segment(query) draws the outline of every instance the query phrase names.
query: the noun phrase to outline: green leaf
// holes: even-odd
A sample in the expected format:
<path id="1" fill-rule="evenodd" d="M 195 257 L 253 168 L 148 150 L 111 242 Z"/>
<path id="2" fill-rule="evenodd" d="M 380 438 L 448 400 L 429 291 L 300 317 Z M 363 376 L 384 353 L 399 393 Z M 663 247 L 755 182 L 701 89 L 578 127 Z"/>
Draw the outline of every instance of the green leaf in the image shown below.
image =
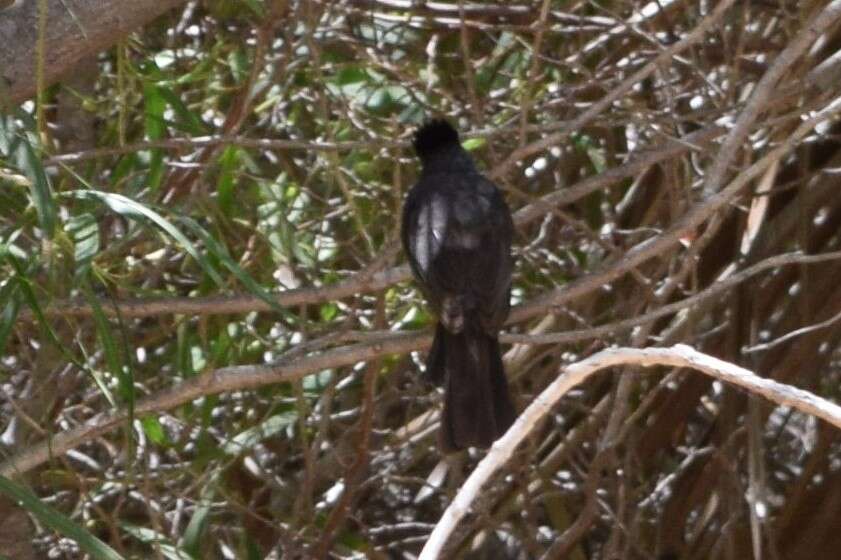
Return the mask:
<path id="1" fill-rule="evenodd" d="M 320 316 L 323 322 L 327 322 L 331 321 L 338 315 L 339 309 L 337 305 L 333 301 L 325 304 L 321 305 L 320 310 Z"/>
<path id="2" fill-rule="evenodd" d="M 212 280 L 220 287 L 224 285 L 224 281 L 208 258 L 200 253 L 192 242 L 174 225 L 158 213 L 146 206 L 120 194 L 110 193 L 94 190 L 79 190 L 66 193 L 80 199 L 96 200 L 104 203 L 115 212 L 128 218 L 148 220 L 182 246 L 185 251 L 198 262 Z"/>
<path id="3" fill-rule="evenodd" d="M 484 146 L 487 142 L 485 138 L 472 138 L 462 142 L 463 148 L 467 151 L 473 151 Z"/>
<path id="4" fill-rule="evenodd" d="M 36 318 L 37 322 L 44 332 L 47 338 L 61 349 L 62 345 L 58 340 L 50 324 L 43 313 L 39 300 L 34 291 L 23 265 L 18 258 L 10 253 L 5 253 L 5 259 L 11 264 L 14 269 L 16 274 L 13 279 L 17 283 L 24 301 L 28 304 Z"/>
<path id="5" fill-rule="evenodd" d="M 193 219 L 186 217 L 181 217 L 180 221 L 192 230 L 197 236 L 201 238 L 210 253 L 215 257 L 253 294 L 268 304 L 276 311 L 286 317 L 291 319 L 292 315 L 285 309 L 279 305 L 269 292 L 260 285 L 244 270 L 235 262 L 228 252 L 227 248 L 218 241 L 212 236 Z"/>
<path id="6" fill-rule="evenodd" d="M 244 4 L 249 7 L 256 16 L 261 19 L 264 17 L 265 11 L 263 3 L 257 0 L 243 0 Z"/>
<path id="7" fill-rule="evenodd" d="M 136 153 L 130 153 L 121 157 L 109 177 L 109 181 L 111 185 L 116 185 L 118 184 L 133 171 L 134 171 L 138 164 L 138 158 Z"/>
<path id="8" fill-rule="evenodd" d="M 161 87 L 154 83 L 150 82 L 146 82 L 143 87 L 144 101 L 144 116 L 145 132 L 148 139 L 153 140 L 158 140 L 164 138 L 166 131 L 166 124 L 164 118 L 167 103 Z"/>
<path id="9" fill-rule="evenodd" d="M 5 258 L 15 271 L 15 276 L 10 280 L 16 283 L 22 300 L 30 307 L 45 338 L 57 347 L 65 358 L 85 372 L 90 374 L 111 405 L 115 407 L 115 400 L 99 375 L 84 363 L 76 358 L 58 339 L 50 323 L 45 316 L 22 263 L 19 258 L 10 251 L 8 245 L 0 245 L 0 258 Z"/>
<path id="10" fill-rule="evenodd" d="M 201 497 L 187 526 L 184 531 L 180 544 L 183 549 L 193 556 L 197 558 L 201 557 L 203 537 L 206 531 L 212 502 L 216 492 L 216 488 L 218 471 L 212 475 L 210 480 L 202 492 Z"/>
<path id="11" fill-rule="evenodd" d="M 606 169 L 606 156 L 603 148 L 591 137 L 585 134 L 573 135 L 572 139 L 575 146 L 587 155 L 596 172 L 601 173 Z"/>
<path id="12" fill-rule="evenodd" d="M 225 45 L 222 41 L 213 45 L 209 52 L 203 55 L 201 59 L 192 68 L 187 74 L 181 74 L 172 82 L 177 85 L 182 85 L 208 79 L 214 68 L 215 61 L 217 60 L 219 53 Z M 201 55 L 201 53 L 196 54 Z"/>
<path id="13" fill-rule="evenodd" d="M 332 375 L 332 370 L 324 370 L 317 373 L 305 376 L 301 381 L 302 387 L 306 392 L 319 394 L 327 387 Z"/>
<path id="14" fill-rule="evenodd" d="M 203 135 L 209 132 L 208 128 L 202 120 L 192 111 L 188 108 L 177 94 L 170 88 L 161 87 L 157 90 L 160 95 L 172 109 L 176 119 L 174 125 L 177 129 L 192 135 Z"/>
<path id="15" fill-rule="evenodd" d="M 33 202 L 39 219 L 39 224 L 46 237 L 51 239 L 54 235 L 56 223 L 56 211 L 52 187 L 46 173 L 42 162 L 29 139 L 35 140 L 35 136 L 21 131 L 16 137 L 17 142 L 13 142 L 14 152 L 14 162 L 28 179 Z M 28 122 L 32 120 L 24 114 L 19 116 Z M 34 130 L 34 122 L 31 126 Z"/>
<path id="16" fill-rule="evenodd" d="M 243 49 L 238 48 L 229 53 L 228 60 L 235 83 L 242 83 L 248 76 L 250 68 L 249 58 Z"/>
<path id="17" fill-rule="evenodd" d="M 387 87 L 375 89 L 372 94 L 368 96 L 365 105 L 367 109 L 374 113 L 379 115 L 386 114 L 392 106 L 394 101 Z"/>
<path id="18" fill-rule="evenodd" d="M 122 556 L 109 546 L 78 525 L 69 518 L 46 504 L 28 489 L 16 483 L 5 477 L 0 476 L 0 491 L 33 515 L 44 525 L 76 542 L 80 548 L 98 560 L 122 560 Z"/>
<path id="19" fill-rule="evenodd" d="M 368 81 L 370 76 L 366 70 L 358 66 L 348 66 L 341 69 L 336 76 L 335 83 L 341 86 Z"/>
<path id="20" fill-rule="evenodd" d="M 194 376 L 196 372 L 192 368 L 191 353 L 190 349 L 191 345 L 191 335 L 187 328 L 186 322 L 181 322 L 178 326 L 177 330 L 176 343 L 175 362 L 176 371 L 180 372 L 184 378 L 188 378 Z"/>
<path id="21" fill-rule="evenodd" d="M 170 442 L 163 427 L 156 416 L 146 416 L 141 419 L 141 424 L 148 439 L 157 445 L 165 446 L 170 444 Z"/>
<path id="22" fill-rule="evenodd" d="M 10 333 L 15 323 L 20 306 L 20 298 L 17 289 L 17 283 L 10 280 L 5 283 L 0 290 L 0 308 L 2 308 L 2 312 L 0 312 L 0 356 L 3 353 Z"/>
<path id="23" fill-rule="evenodd" d="M 281 432 L 297 421 L 297 412 L 286 412 L 267 418 L 262 424 L 246 430 L 236 435 L 221 448 L 224 452 L 231 455 L 238 455 L 250 450 L 258 443 Z"/>
<path id="24" fill-rule="evenodd" d="M 104 351 L 106 362 L 111 373 L 118 380 L 118 390 L 121 398 L 128 408 L 129 426 L 133 415 L 135 400 L 134 378 L 133 372 L 129 366 L 127 358 L 128 354 L 128 349 L 118 344 L 113 335 L 113 328 L 110 324 L 87 278 L 83 282 L 82 287 L 85 297 L 91 306 L 98 336 Z"/>
<path id="25" fill-rule="evenodd" d="M 168 539 L 163 535 L 152 529 L 137 526 L 131 524 L 123 523 L 122 526 L 124 530 L 142 542 L 152 545 L 166 558 L 170 560 L 196 560 L 193 556 L 170 543 Z"/>
<path id="26" fill-rule="evenodd" d="M 246 560 L 262 560 L 264 557 L 260 548 L 246 533 L 245 537 L 246 553 Z"/>
<path id="27" fill-rule="evenodd" d="M 233 338 L 236 338 L 237 327 L 237 323 L 229 323 L 226 328 L 220 329 L 218 336 L 212 341 L 210 349 L 211 361 L 215 366 L 229 362 L 229 355 L 233 347 Z"/>
<path id="28" fill-rule="evenodd" d="M 156 140 L 164 138 L 167 129 L 164 117 L 166 102 L 159 86 L 147 81 L 144 85 L 144 119 L 146 135 L 150 140 Z M 163 151 L 159 149 L 152 149 L 150 153 L 148 185 L 153 192 L 159 187 L 163 176 Z"/>
<path id="29" fill-rule="evenodd" d="M 76 216 L 73 216 L 66 222 L 65 229 L 74 243 L 74 258 L 76 266 L 76 276 L 83 276 L 90 268 L 91 261 L 98 253 L 100 249 L 99 227 L 94 215 L 90 213 L 84 213 Z"/>
<path id="30" fill-rule="evenodd" d="M 239 157 L 241 150 L 234 146 L 227 146 L 219 159 L 220 172 L 217 184 L 218 202 L 220 210 L 227 216 L 233 216 L 234 191 L 236 171 L 239 164 Z"/>

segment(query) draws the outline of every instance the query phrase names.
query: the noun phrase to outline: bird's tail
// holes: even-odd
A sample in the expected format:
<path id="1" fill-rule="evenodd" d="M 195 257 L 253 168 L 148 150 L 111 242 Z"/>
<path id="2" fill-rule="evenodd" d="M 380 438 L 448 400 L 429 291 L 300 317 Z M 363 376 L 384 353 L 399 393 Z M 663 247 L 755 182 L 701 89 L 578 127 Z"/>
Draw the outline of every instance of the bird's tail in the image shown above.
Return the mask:
<path id="1" fill-rule="evenodd" d="M 439 441 L 443 451 L 450 452 L 471 446 L 488 447 L 510 427 L 516 416 L 508 388 L 499 342 L 496 338 L 469 324 L 459 333 L 450 333 L 439 323 L 436 329 L 434 341 L 427 361 L 427 375 L 430 381 L 445 385 L 445 397 Z"/>

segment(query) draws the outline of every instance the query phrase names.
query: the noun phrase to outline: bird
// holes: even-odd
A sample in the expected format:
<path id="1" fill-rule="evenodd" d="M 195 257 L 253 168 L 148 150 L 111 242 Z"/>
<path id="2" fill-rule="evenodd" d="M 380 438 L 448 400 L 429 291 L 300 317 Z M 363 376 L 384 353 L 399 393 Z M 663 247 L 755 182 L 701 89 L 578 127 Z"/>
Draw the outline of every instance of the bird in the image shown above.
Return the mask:
<path id="1" fill-rule="evenodd" d="M 427 302 L 437 318 L 433 342 L 426 360 L 425 378 L 435 384 L 444 386 L 444 401 L 438 440 L 443 452 L 450 453 L 470 447 L 487 448 L 509 428 L 517 416 L 509 390 L 498 337 L 510 310 L 511 281 L 514 261 L 511 251 L 513 224 L 510 210 L 497 186 L 478 171 L 472 158 L 462 146 L 456 129 L 445 119 L 433 119 L 422 125 L 414 134 L 413 147 L 421 163 L 421 174 L 404 201 L 401 229 L 402 244 L 412 271 Z"/>

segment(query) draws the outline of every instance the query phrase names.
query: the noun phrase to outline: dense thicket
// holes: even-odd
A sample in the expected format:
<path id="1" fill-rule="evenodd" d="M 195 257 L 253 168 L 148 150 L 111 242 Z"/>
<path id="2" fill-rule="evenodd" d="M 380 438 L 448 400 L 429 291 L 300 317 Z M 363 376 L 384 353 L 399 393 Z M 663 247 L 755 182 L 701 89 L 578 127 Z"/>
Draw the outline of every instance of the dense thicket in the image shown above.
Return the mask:
<path id="1" fill-rule="evenodd" d="M 779 381 L 838 399 L 841 254 L 807 262 L 801 257 L 839 251 L 841 144 L 836 114 L 841 68 L 840 2 L 629 0 L 446 4 L 385 0 L 267 2 L 240 0 L 190 2 L 80 65 L 67 80 L 5 114 L 0 124 L 0 473 L 33 490 L 40 501 L 128 558 L 413 558 L 483 451 L 443 459 L 434 444 L 440 395 L 419 380 L 432 321 L 398 251 L 399 208 L 419 169 L 408 143 L 413 129 L 428 116 L 444 116 L 459 126 L 472 157 L 502 187 L 515 214 L 516 267 L 505 363 L 521 410 L 568 365 L 610 345 L 638 347 L 684 344 Z M 687 370 L 615 368 L 571 392 L 489 488 L 448 545 L 448 557 L 505 558 L 833 558 L 841 545 L 841 439 L 837 430 L 804 414 L 767 403 Z M 35 551 L 59 558 L 83 557 L 78 538 L 68 538 L 35 514 L 38 524 L 5 525 L 7 541 L 35 539 Z"/>

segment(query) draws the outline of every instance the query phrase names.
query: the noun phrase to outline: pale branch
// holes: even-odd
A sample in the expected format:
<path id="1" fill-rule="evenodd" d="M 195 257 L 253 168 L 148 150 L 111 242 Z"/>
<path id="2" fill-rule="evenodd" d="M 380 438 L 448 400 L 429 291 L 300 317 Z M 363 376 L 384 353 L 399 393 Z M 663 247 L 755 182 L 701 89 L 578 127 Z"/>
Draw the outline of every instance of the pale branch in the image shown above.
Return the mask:
<path id="1" fill-rule="evenodd" d="M 686 153 L 692 150 L 700 150 L 707 144 L 724 132 L 725 128 L 714 124 L 675 139 L 669 139 L 661 145 L 651 149 L 639 151 L 626 163 L 607 170 L 597 175 L 585 178 L 570 186 L 562 188 L 541 197 L 516 211 L 513 218 L 517 225 L 521 226 L 544 217 L 546 213 L 558 207 L 572 204 L 597 191 L 629 178 L 640 174 L 650 167 Z"/>
<path id="2" fill-rule="evenodd" d="M 60 153 L 45 158 L 44 162 L 45 166 L 67 165 L 87 161 L 156 149 L 161 150 L 193 150 L 206 147 L 228 145 L 260 150 L 286 151 L 295 150 L 313 152 L 343 152 L 357 150 L 373 151 L 387 149 L 407 149 L 411 147 L 411 138 L 398 139 L 379 137 L 370 137 L 364 140 L 344 141 L 327 141 L 295 139 L 256 138 L 234 134 L 216 134 L 206 136 L 178 137 L 136 142 L 120 146 L 94 148 L 81 151 Z M 462 132 L 464 139 L 504 137 L 512 133 L 513 127 L 494 127 Z M 569 125 L 565 122 L 552 122 L 526 125 L 526 132 L 544 133 L 548 130 L 563 129 Z"/>
<path id="3" fill-rule="evenodd" d="M 364 362 L 385 354 L 401 354 L 429 346 L 431 342 L 431 335 L 424 333 L 393 334 L 378 340 L 328 350 L 316 355 L 280 361 L 272 364 L 223 367 L 186 380 L 171 388 L 148 397 L 137 403 L 134 412 L 137 417 L 173 408 L 204 396 L 240 390 L 254 389 L 270 384 L 293 381 L 315 372 Z M 31 446 L 0 463 L 0 475 L 8 477 L 20 475 L 64 453 L 113 429 L 127 421 L 127 415 L 124 411 L 98 414 L 83 425 L 70 429 Z"/>
<path id="4" fill-rule="evenodd" d="M 788 341 L 812 332 L 832 326 L 841 320 L 841 313 L 839 313 L 823 321 L 793 330 L 773 340 L 763 343 L 757 344 L 747 347 L 741 349 L 741 352 L 748 354 L 749 353 L 759 352 L 768 350 L 778 346 Z"/>
<path id="5" fill-rule="evenodd" d="M 353 141 L 340 141 L 334 142 L 305 140 L 253 138 L 237 135 L 212 135 L 208 136 L 176 138 L 139 142 L 124 146 L 106 147 L 56 155 L 45 159 L 45 165 L 67 164 L 155 149 L 192 149 L 211 146 L 232 145 L 246 148 L 283 151 L 290 150 L 317 151 L 346 151 L 362 149 L 367 150 L 389 148 L 407 148 L 411 143 L 407 140 L 386 140 L 372 139 Z"/>
<path id="6" fill-rule="evenodd" d="M 534 19 L 533 7 L 527 4 L 518 5 L 514 4 L 502 5 L 487 3 L 466 3 L 462 6 L 460 2 L 458 5 L 446 3 L 420 3 L 409 0 L 350 0 L 349 4 L 369 9 L 378 8 L 412 13 L 426 16 L 443 14 L 451 16 L 466 15 L 473 17 L 499 18 L 505 20 L 516 17 Z"/>
<path id="7" fill-rule="evenodd" d="M 245 294 L 226 296 L 192 297 L 171 297 L 132 299 L 114 301 L 104 298 L 99 302 L 105 315 L 133 318 L 163 315 L 203 315 L 247 313 L 255 311 L 264 312 L 273 311 L 273 307 L 267 302 L 257 296 Z M 273 295 L 278 306 L 289 307 L 342 299 L 350 296 L 377 291 L 409 279 L 411 274 L 408 265 L 401 265 L 367 275 L 362 271 L 341 282 L 325 286 L 288 289 Z M 68 300 L 50 304 L 44 311 L 47 316 L 87 317 L 94 315 L 90 304 L 83 301 Z M 31 318 L 31 312 L 21 312 L 21 318 Z"/>
<path id="8" fill-rule="evenodd" d="M 686 345 L 677 345 L 669 348 L 615 348 L 605 350 L 564 368 L 562 372 L 522 413 L 505 435 L 497 441 L 469 477 L 440 519 L 420 555 L 419 560 L 431 560 L 439 557 L 451 534 L 470 511 L 481 491 L 491 478 L 507 464 L 518 445 L 536 429 L 563 396 L 601 370 L 621 366 L 651 367 L 660 366 L 694 369 L 720 381 L 740 387 L 779 405 L 790 407 L 822 419 L 841 430 L 841 406 L 801 389 L 758 376 L 751 371 L 700 352 Z"/>

